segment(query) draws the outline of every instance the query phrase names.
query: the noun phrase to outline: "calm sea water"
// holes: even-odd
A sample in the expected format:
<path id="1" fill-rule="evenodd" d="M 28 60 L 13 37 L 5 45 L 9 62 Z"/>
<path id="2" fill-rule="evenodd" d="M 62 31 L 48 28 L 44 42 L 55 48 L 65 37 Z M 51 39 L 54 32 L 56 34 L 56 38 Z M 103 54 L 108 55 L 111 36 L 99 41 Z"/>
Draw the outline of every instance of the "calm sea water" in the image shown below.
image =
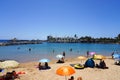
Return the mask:
<path id="1" fill-rule="evenodd" d="M 12 59 L 16 60 L 20 62 L 36 61 L 40 60 L 38 59 L 47 58 L 53 60 L 51 59 L 56 59 L 55 55 L 56 56 L 58 54 L 62 54 L 63 51 L 65 51 L 66 55 L 66 57 L 70 58 L 72 57 L 76 57 L 82 55 L 86 55 L 87 50 L 88 51 L 93 52 L 97 52 L 95 53 L 100 54 L 110 56 L 112 52 L 118 50 L 116 51 L 120 52 L 120 45 L 118 44 L 96 44 L 80 43 L 45 43 L 41 44 L 34 44 L 22 45 L 6 46 L 0 46 L 0 59 Z M 29 51 L 29 48 L 31 48 L 31 51 Z M 72 49 L 72 51 L 69 50 Z"/>

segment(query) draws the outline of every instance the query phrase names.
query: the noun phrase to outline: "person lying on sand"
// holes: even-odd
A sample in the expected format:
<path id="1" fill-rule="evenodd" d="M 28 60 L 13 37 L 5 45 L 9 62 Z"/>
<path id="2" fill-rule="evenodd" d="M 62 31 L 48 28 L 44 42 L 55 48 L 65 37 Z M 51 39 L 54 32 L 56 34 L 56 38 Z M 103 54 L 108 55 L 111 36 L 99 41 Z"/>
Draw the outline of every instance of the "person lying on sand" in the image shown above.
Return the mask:
<path id="1" fill-rule="evenodd" d="M 5 75 L 3 80 L 13 80 L 17 78 L 20 79 L 19 75 L 15 73 L 17 72 L 15 71 L 11 71 L 13 72 L 7 72 L 6 75 Z"/>
<path id="2" fill-rule="evenodd" d="M 101 59 L 99 65 L 97 63 L 96 66 L 97 68 L 108 69 L 108 67 L 107 67 L 105 62 L 103 62 L 105 61 Z"/>

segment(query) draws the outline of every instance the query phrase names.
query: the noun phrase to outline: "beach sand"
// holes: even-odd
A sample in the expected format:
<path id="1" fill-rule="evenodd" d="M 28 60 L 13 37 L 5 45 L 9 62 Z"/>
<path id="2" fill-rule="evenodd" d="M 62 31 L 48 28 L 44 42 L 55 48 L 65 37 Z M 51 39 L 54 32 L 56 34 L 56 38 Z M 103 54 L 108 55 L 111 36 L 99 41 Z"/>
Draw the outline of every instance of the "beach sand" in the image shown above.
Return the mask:
<path id="1" fill-rule="evenodd" d="M 61 64 L 57 64 L 56 61 L 53 61 L 49 63 L 49 65 L 51 68 L 52 69 L 44 70 L 40 70 L 36 67 L 38 64 L 38 62 L 34 62 L 20 63 L 19 67 L 17 68 L 12 69 L 8 69 L 5 71 L 10 71 L 15 70 L 16 72 L 23 71 L 26 73 L 24 74 L 19 74 L 20 78 L 21 79 L 14 79 L 17 80 L 65 80 L 65 76 L 61 76 L 56 74 L 56 71 L 59 67 L 64 66 L 70 66 L 70 64 L 81 63 L 85 63 L 86 60 L 83 60 L 82 62 L 78 59 L 73 58 L 71 59 L 65 59 L 65 63 Z M 67 76 L 67 79 L 71 77 L 72 76 L 74 76 L 75 80 L 77 80 L 77 78 L 81 76 L 83 80 L 120 80 L 120 66 L 116 65 L 114 65 L 114 60 L 109 58 L 110 59 L 104 59 L 106 63 L 106 65 L 110 68 L 108 69 L 104 69 L 92 68 L 76 69 L 75 68 L 75 73 L 69 76 Z M 95 60 L 95 63 L 99 63 L 99 60 Z"/>

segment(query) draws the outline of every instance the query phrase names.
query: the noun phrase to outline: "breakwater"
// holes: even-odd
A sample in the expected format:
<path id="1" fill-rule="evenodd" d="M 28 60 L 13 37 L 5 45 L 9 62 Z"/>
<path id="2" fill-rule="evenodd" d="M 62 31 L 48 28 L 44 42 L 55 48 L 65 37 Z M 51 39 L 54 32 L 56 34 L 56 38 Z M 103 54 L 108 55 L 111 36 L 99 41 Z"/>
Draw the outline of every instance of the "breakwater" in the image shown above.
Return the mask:
<path id="1" fill-rule="evenodd" d="M 10 40 L 6 42 L 0 42 L 0 46 L 4 46 L 15 45 L 19 45 L 32 44 L 41 44 L 43 42 L 40 40 L 18 40 L 14 41 Z"/>

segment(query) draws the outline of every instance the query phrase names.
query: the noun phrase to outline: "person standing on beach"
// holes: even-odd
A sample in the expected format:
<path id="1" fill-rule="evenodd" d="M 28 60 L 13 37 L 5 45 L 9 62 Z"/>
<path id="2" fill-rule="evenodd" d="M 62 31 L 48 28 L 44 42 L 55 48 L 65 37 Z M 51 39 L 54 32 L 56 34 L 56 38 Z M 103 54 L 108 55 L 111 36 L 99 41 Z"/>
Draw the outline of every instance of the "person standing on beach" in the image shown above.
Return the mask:
<path id="1" fill-rule="evenodd" d="M 65 51 L 63 51 L 63 56 L 65 59 Z"/>
<path id="2" fill-rule="evenodd" d="M 112 55 L 112 60 L 113 58 L 114 52 L 112 52 L 111 57 Z"/>
<path id="3" fill-rule="evenodd" d="M 87 57 L 89 57 L 89 51 L 87 51 Z"/>

